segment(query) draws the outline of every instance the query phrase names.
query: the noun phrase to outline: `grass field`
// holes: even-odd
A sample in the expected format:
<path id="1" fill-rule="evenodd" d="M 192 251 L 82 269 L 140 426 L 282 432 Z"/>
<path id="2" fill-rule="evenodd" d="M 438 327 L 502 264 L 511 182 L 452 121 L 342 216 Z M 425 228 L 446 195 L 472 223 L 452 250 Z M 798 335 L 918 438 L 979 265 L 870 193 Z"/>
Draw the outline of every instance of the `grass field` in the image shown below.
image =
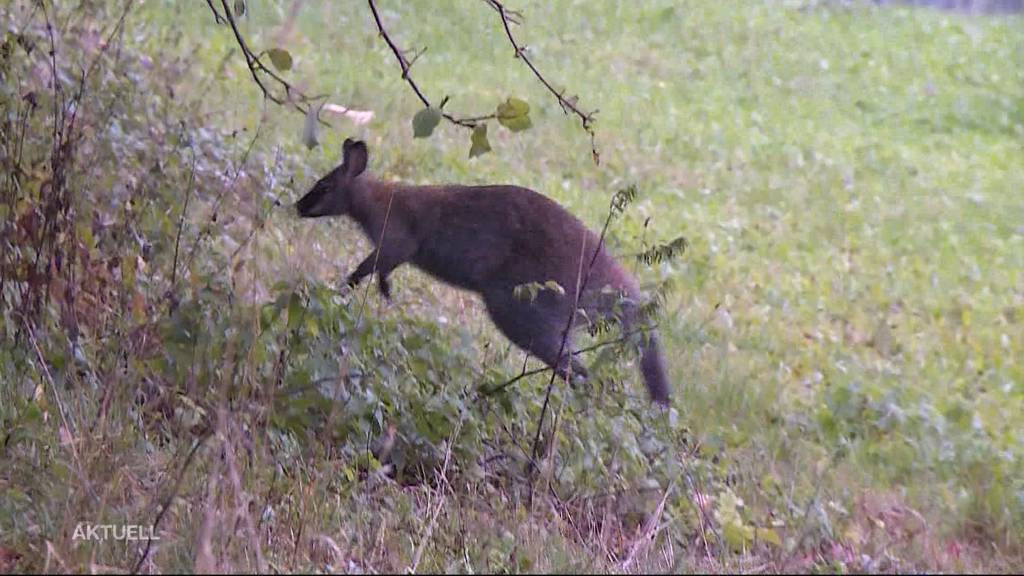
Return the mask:
<path id="1" fill-rule="evenodd" d="M 217 208 L 218 174 L 240 157 L 258 130 L 245 175 L 225 200 L 231 213 L 196 253 L 185 303 L 151 361 L 141 353 L 123 387 L 166 386 L 173 402 L 163 425 L 133 407 L 134 393 L 105 394 L 102 386 L 62 388 L 72 423 L 60 424 L 42 371 L 7 358 L 0 416 L 9 440 L 0 477 L 0 546 L 22 556 L 18 569 L 130 568 L 140 550 L 122 543 L 73 541 L 71 531 L 81 521 L 150 524 L 166 495 L 171 503 L 145 570 L 484 571 L 1018 571 L 1024 567 L 1024 91 L 1024 18 L 822 2 L 516 2 L 524 22 L 514 29 L 543 73 L 593 110 L 601 164 L 593 164 L 588 136 L 514 57 L 496 13 L 483 2 L 381 2 L 382 18 L 399 46 L 426 50 L 411 72 L 433 103 L 450 96 L 445 111 L 466 116 L 486 115 L 510 95 L 530 103 L 533 128 L 517 134 L 490 123 L 491 153 L 469 159 L 470 131 L 443 122 L 429 139 L 413 139 L 411 119 L 420 108 L 363 3 L 304 2 L 286 31 L 292 3 L 252 1 L 240 23 L 255 50 L 284 45 L 295 59 L 287 77 L 305 91 L 375 115 L 365 126 L 333 118 L 312 151 L 301 146 L 302 115 L 263 102 L 228 31 L 199 3 L 147 2 L 127 19 L 134 50 L 177 67 L 176 98 L 189 102 L 189 130 L 209 130 L 199 149 L 207 174 L 188 213 L 187 246 Z M 375 173 L 412 182 L 515 183 L 550 195 L 599 230 L 613 191 L 635 183 L 640 197 L 610 229 L 609 244 L 650 285 L 671 280 L 660 326 L 675 388 L 671 410 L 651 408 L 628 361 L 607 368 L 611 385 L 577 391 L 555 390 L 540 493 L 528 500 L 522 473 L 548 377 L 525 378 L 498 400 L 481 400 L 476 385 L 517 375 L 524 361 L 489 324 L 479 302 L 407 268 L 394 273 L 395 301 L 380 303 L 375 289 L 340 300 L 329 291 L 370 249 L 350 222 L 299 221 L 285 208 L 340 159 L 341 142 L 352 135 L 367 140 Z M 378 473 L 364 446 L 391 423 L 399 430 L 396 467 L 420 468 L 423 478 L 395 482 Z M 345 402 L 281 404 L 279 393 L 346 372 Z M 682 256 L 655 266 L 636 265 L 629 255 L 682 235 L 690 242 Z M 199 420 L 213 421 L 215 432 L 178 476 Z M 97 336 L 84 355 L 99 358 L 114 345 Z M 295 431 L 317 421 L 317 435 Z"/>

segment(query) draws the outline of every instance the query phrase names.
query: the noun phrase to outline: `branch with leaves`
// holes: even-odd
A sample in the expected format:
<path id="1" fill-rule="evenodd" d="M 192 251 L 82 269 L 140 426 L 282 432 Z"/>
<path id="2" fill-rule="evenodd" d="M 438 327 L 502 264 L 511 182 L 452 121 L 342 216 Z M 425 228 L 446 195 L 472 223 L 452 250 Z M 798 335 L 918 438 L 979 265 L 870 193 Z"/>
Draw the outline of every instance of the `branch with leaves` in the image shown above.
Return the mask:
<path id="1" fill-rule="evenodd" d="M 590 345 L 571 352 L 573 357 L 578 356 L 594 351 L 612 346 L 624 346 L 632 338 L 636 336 L 646 336 L 659 328 L 659 323 L 652 323 L 644 327 L 624 332 L 619 336 Z M 553 368 L 547 365 L 530 370 L 526 370 L 524 361 L 524 368 L 519 374 L 497 385 L 483 386 L 479 388 L 481 395 L 478 399 L 486 398 L 495 396 L 514 384 L 530 376 L 543 373 L 552 372 Z"/>
<path id="2" fill-rule="evenodd" d="M 532 127 L 529 104 L 522 99 L 510 97 L 498 105 L 493 113 L 474 116 L 459 117 L 443 110 L 451 97 L 446 95 L 436 107 L 412 77 L 411 68 L 426 51 L 425 47 L 410 54 L 395 42 L 384 23 L 375 0 L 367 1 L 379 35 L 383 38 L 399 65 L 402 78 L 424 106 L 414 117 L 412 122 L 414 137 L 425 138 L 430 136 L 443 119 L 456 126 L 472 130 L 469 157 L 474 157 L 492 150 L 488 139 L 488 122 L 494 120 L 515 133 Z M 309 96 L 302 93 L 278 73 L 289 71 L 292 63 L 291 55 L 283 48 L 273 48 L 256 54 L 238 29 L 236 17 L 245 14 L 245 0 L 235 0 L 234 8 L 230 7 L 227 0 L 220 0 L 220 10 L 213 0 L 206 0 L 217 24 L 227 24 L 231 29 L 253 79 L 265 99 L 280 105 L 290 106 L 307 116 L 307 123 L 317 124 L 319 111 L 314 103 L 326 96 Z M 596 112 L 583 112 L 578 106 L 578 96 L 566 96 L 564 91 L 557 90 L 542 74 L 526 53 L 526 47 L 516 40 L 511 27 L 522 22 L 521 14 L 506 7 L 498 0 L 485 0 L 500 16 L 507 36 L 515 51 L 515 57 L 522 60 L 546 89 L 555 96 L 564 113 L 578 116 L 584 129 L 590 136 L 592 157 L 595 163 L 599 163 L 599 154 L 596 147 L 594 125 Z M 285 91 L 283 97 L 271 87 L 270 82 L 276 83 L 277 89 Z M 315 145 L 315 136 L 307 139 L 307 144 Z M 263 61 L 265 55 L 277 72 Z"/>
<path id="3" fill-rule="evenodd" d="M 409 60 L 390 37 L 382 22 L 374 0 L 368 0 L 379 32 L 393 52 L 401 67 L 402 77 L 410 86 L 426 108 L 417 113 L 413 121 L 415 137 L 428 137 L 443 118 L 456 125 L 472 129 L 470 157 L 482 154 L 490 150 L 487 134 L 486 120 L 495 119 L 503 126 L 515 132 L 527 129 L 532 126 L 529 115 L 529 106 L 525 101 L 515 98 L 510 98 L 498 106 L 494 114 L 470 118 L 458 118 L 442 111 L 449 98 L 444 99 L 439 107 L 434 108 L 410 75 L 410 69 L 416 58 Z M 517 41 L 511 29 L 512 24 L 521 24 L 522 17 L 520 13 L 509 9 L 497 0 L 484 0 L 500 15 L 507 38 L 515 50 L 515 57 L 523 61 L 545 88 L 555 96 L 565 114 L 571 113 L 579 117 L 583 128 L 590 136 L 592 157 L 596 165 L 601 160 L 596 145 L 596 136 L 593 126 L 597 110 L 587 113 L 578 108 L 578 96 L 565 96 L 564 91 L 556 90 L 530 59 L 526 52 L 526 48 Z"/>
<path id="4" fill-rule="evenodd" d="M 220 0 L 223 14 L 217 9 L 212 0 L 206 1 L 214 16 L 215 22 L 219 24 L 226 23 L 230 26 L 236 41 L 246 61 L 247 66 L 254 81 L 261 91 L 264 98 L 278 105 L 288 105 L 307 116 L 316 113 L 313 102 L 324 99 L 326 95 L 308 96 L 295 87 L 271 68 L 266 65 L 262 59 L 265 56 L 269 58 L 273 67 L 283 72 L 290 70 L 292 65 L 292 58 L 289 52 L 280 48 L 274 48 L 258 53 L 253 52 L 238 27 L 235 16 L 244 14 L 245 2 L 236 2 L 234 10 L 229 6 L 227 0 Z M 284 92 L 284 96 L 279 96 L 267 86 L 263 78 L 268 78 L 276 83 Z"/>
<path id="5" fill-rule="evenodd" d="M 495 117 L 491 115 L 472 118 L 459 118 L 442 111 L 449 98 L 445 97 L 436 109 L 424 94 L 410 74 L 411 67 L 419 56 L 425 52 L 426 48 L 416 53 L 411 60 L 406 56 L 405 52 L 397 46 L 385 28 L 374 0 L 367 0 L 379 33 L 393 53 L 401 68 L 402 78 L 411 88 L 427 110 L 433 110 L 436 114 L 436 120 L 433 113 L 427 122 L 433 121 L 426 135 L 427 136 L 439 122 L 442 117 L 457 126 L 474 129 L 479 122 Z M 422 126 L 427 125 L 420 121 Z M 417 131 L 417 136 L 421 135 Z"/>
<path id="6" fill-rule="evenodd" d="M 487 121 L 492 119 L 513 132 L 517 132 L 533 127 L 529 114 L 530 107 L 525 101 L 511 97 L 498 105 L 494 113 L 472 117 L 457 117 L 443 110 L 449 99 L 447 95 L 436 108 L 425 95 L 412 77 L 410 71 L 417 58 L 425 52 L 425 48 L 416 53 L 412 59 L 408 58 L 403 50 L 398 47 L 385 27 L 374 0 L 367 0 L 379 34 L 390 48 L 401 68 L 402 78 L 410 87 L 425 107 L 414 116 L 412 121 L 414 138 L 428 138 L 443 118 L 456 126 L 472 129 L 469 157 L 473 158 L 491 150 L 487 134 L 488 126 Z"/>

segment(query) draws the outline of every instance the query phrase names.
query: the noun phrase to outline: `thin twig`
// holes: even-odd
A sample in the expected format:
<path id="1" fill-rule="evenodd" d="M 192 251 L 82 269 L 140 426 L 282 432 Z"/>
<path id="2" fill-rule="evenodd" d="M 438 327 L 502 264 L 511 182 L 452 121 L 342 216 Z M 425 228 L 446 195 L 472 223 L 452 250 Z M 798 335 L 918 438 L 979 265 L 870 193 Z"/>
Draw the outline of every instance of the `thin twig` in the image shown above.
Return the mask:
<path id="1" fill-rule="evenodd" d="M 592 157 L 596 165 L 600 163 L 600 156 L 596 146 L 596 136 L 593 126 L 598 110 L 583 112 L 577 105 L 577 98 L 573 96 L 567 98 L 562 91 L 556 90 L 533 63 L 526 53 L 525 46 L 519 44 L 512 32 L 511 23 L 517 23 L 514 19 L 519 13 L 508 10 L 499 0 L 485 0 L 490 6 L 498 12 L 508 39 L 515 51 L 515 58 L 522 60 L 550 93 L 554 95 L 562 109 L 567 115 L 571 113 L 579 118 L 582 128 L 590 135 Z"/>
<path id="2" fill-rule="evenodd" d="M 207 3 L 211 11 L 213 12 L 216 24 L 222 24 L 227 22 L 221 15 L 213 4 L 212 0 L 206 0 Z"/>
<path id="3" fill-rule="evenodd" d="M 244 490 L 237 466 L 234 446 L 236 441 L 235 426 L 226 422 L 227 418 L 227 410 L 222 407 L 218 411 L 218 416 L 222 439 L 222 456 L 230 483 L 233 489 L 236 512 L 244 522 L 249 539 L 249 545 L 255 556 L 257 573 L 267 573 L 267 567 L 260 544 L 260 539 L 249 508 L 253 503 L 247 496 Z"/>
<path id="4" fill-rule="evenodd" d="M 527 460 L 530 460 L 530 454 L 524 449 L 515 436 L 501 417 L 502 416 L 492 409 L 494 408 L 486 407 L 497 419 L 500 426 L 514 446 L 519 449 L 519 450 Z"/>
<path id="5" fill-rule="evenodd" d="M 368 299 L 369 289 L 374 276 L 377 276 L 379 289 L 384 291 L 384 286 L 378 270 L 378 266 L 380 255 L 384 248 L 384 237 L 389 224 L 390 216 L 393 204 L 394 192 L 392 191 L 388 201 L 381 232 L 374 252 L 374 259 L 370 274 L 365 287 L 355 325 L 360 326 L 366 303 Z"/>
<path id="6" fill-rule="evenodd" d="M 254 134 L 247 147 L 243 153 L 236 167 L 230 183 L 221 189 L 214 201 L 211 218 L 212 222 L 216 222 L 220 208 L 227 193 L 233 191 L 240 176 L 256 143 L 261 135 L 266 118 L 266 112 L 261 117 Z M 211 224 L 207 224 L 198 234 L 186 259 L 183 269 L 189 271 L 200 244 L 204 238 L 210 235 L 212 228 Z"/>
<path id="7" fill-rule="evenodd" d="M 590 233 L 585 232 L 581 244 L 580 270 L 577 279 L 577 287 L 572 309 L 565 328 L 563 332 L 559 351 L 556 357 L 555 366 L 559 365 L 563 357 L 570 332 L 575 322 L 580 296 L 584 293 L 588 281 L 597 258 L 601 252 L 606 234 L 611 221 L 618 211 L 616 207 L 619 200 L 619 193 L 616 193 L 613 197 L 606 220 L 604 224 L 595 250 L 584 275 L 582 269 L 583 259 L 585 252 L 586 240 Z M 536 459 L 539 440 L 551 393 L 558 370 L 552 370 L 534 439 L 532 450 L 533 459 Z M 567 365 L 571 379 L 571 359 Z"/>
<path id="8" fill-rule="evenodd" d="M 155 533 L 159 525 L 179 491 L 185 475 L 191 465 L 198 450 L 212 434 L 212 430 L 208 429 L 198 438 L 187 455 L 185 460 L 172 488 L 165 498 L 161 503 L 160 510 L 152 523 L 151 534 Z M 131 573 L 137 575 L 148 556 L 152 545 L 153 539 L 148 539 L 146 546 L 142 554 L 138 560 Z"/>
<path id="9" fill-rule="evenodd" d="M 602 348 L 614 345 L 622 344 L 632 336 L 638 334 L 644 334 L 656 330 L 658 326 L 655 322 L 650 325 L 627 332 L 625 332 L 619 337 L 609 340 L 602 341 L 589 346 L 572 351 L 572 355 L 576 356 Z M 495 387 L 484 390 L 484 396 L 493 396 L 511 385 L 527 377 L 553 370 L 551 366 L 544 366 L 532 370 L 526 371 L 524 365 L 524 370 L 516 376 Z"/>
<path id="10" fill-rule="evenodd" d="M 269 100 L 276 104 L 284 106 L 290 105 L 296 110 L 305 115 L 310 114 L 312 106 L 311 102 L 324 99 L 323 95 L 310 96 L 304 93 L 263 63 L 261 57 L 263 53 L 257 54 L 252 51 L 237 25 L 236 21 L 226 0 L 220 0 L 224 11 L 223 16 L 216 10 L 212 2 L 208 0 L 208 5 L 214 14 L 215 20 L 219 22 L 226 21 L 231 29 L 238 45 L 242 52 L 251 76 L 265 99 Z M 264 75 L 277 83 L 284 92 L 284 97 L 279 96 L 269 89 L 263 79 Z M 319 112 L 317 111 L 317 120 L 324 125 L 328 124 L 324 121 L 319 119 Z"/>
<path id="11" fill-rule="evenodd" d="M 56 384 L 36 338 L 33 328 L 28 319 L 20 313 L 23 323 L 34 350 L 43 375 L 49 385 L 58 409 L 58 413 L 67 436 L 67 444 L 77 467 L 77 471 L 85 484 L 91 496 L 96 496 L 92 485 L 86 476 L 81 459 L 76 447 L 75 433 L 71 426 L 66 407 L 63 402 Z"/>
<path id="12" fill-rule="evenodd" d="M 88 67 L 84 72 L 81 80 L 79 90 L 74 100 L 81 100 L 84 93 L 84 89 L 86 81 L 91 75 L 97 67 L 101 58 L 103 57 L 116 36 L 123 30 L 126 19 L 134 4 L 134 0 L 127 0 L 120 14 L 118 19 L 110 31 L 106 36 L 106 40 L 100 47 L 98 52 Z"/>
<path id="13" fill-rule="evenodd" d="M 189 146 L 191 154 L 191 164 L 189 182 L 180 216 L 176 235 L 175 242 L 172 266 L 172 274 L 170 286 L 170 290 L 173 291 L 177 284 L 177 274 L 180 242 L 186 214 L 194 188 L 196 163 L 197 159 L 194 146 L 189 137 Z"/>
<path id="14" fill-rule="evenodd" d="M 410 74 L 411 66 L 422 52 L 418 53 L 411 62 L 406 56 L 404 52 L 397 46 L 388 33 L 383 23 L 374 0 L 368 0 L 369 7 L 372 13 L 379 34 L 385 41 L 393 53 L 401 68 L 401 76 L 414 92 L 424 106 L 429 108 L 433 106 Z M 443 111 L 444 104 L 448 101 L 446 96 L 439 108 L 442 112 L 442 116 L 451 123 L 458 126 L 472 129 L 481 121 L 495 117 L 494 115 L 465 118 L 459 118 Z"/>
<path id="15" fill-rule="evenodd" d="M 633 563 L 638 553 L 653 541 L 661 530 L 660 521 L 667 499 L 674 488 L 675 482 L 674 479 L 666 489 L 658 505 L 655 510 L 644 523 L 643 532 L 631 545 L 626 557 L 620 565 L 620 570 L 625 572 Z"/>
<path id="16" fill-rule="evenodd" d="M 714 532 L 715 528 L 705 509 L 709 497 L 695 481 L 693 475 L 687 462 L 686 458 L 682 458 L 680 461 L 690 493 L 694 495 L 694 505 L 697 511 L 698 516 L 698 523 L 704 547 L 705 555 L 709 562 L 713 563 L 714 559 L 711 554 L 710 544 L 707 535 L 706 526 L 710 527 Z M 721 535 L 716 532 L 717 542 L 722 542 Z"/>
<path id="17" fill-rule="evenodd" d="M 461 420 L 448 439 L 442 468 L 438 475 L 438 499 L 435 505 L 424 535 L 414 553 L 413 561 L 408 569 L 408 573 L 416 573 L 419 564 L 426 546 L 430 540 L 440 513 L 446 502 L 445 491 L 451 491 L 451 487 L 447 477 L 447 473 L 451 457 L 451 450 L 461 430 Z"/>

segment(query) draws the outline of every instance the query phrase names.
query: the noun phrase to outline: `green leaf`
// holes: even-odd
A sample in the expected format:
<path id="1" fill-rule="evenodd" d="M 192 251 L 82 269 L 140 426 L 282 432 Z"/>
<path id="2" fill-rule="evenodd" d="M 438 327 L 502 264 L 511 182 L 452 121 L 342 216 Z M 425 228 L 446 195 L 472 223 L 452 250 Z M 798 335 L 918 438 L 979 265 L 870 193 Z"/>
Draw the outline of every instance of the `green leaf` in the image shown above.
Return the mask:
<path id="1" fill-rule="evenodd" d="M 442 117 L 440 110 L 432 107 L 428 107 L 421 110 L 414 116 L 413 120 L 414 138 L 425 138 L 430 136 L 437 125 L 439 124 Z"/>
<path id="2" fill-rule="evenodd" d="M 559 295 L 565 295 L 565 290 L 556 280 L 549 280 L 543 283 L 537 281 L 516 285 L 513 289 L 513 296 L 518 300 L 523 300 L 533 302 L 542 290 L 549 290 Z"/>
<path id="3" fill-rule="evenodd" d="M 488 152 L 492 150 L 487 137 L 487 123 L 482 123 L 474 127 L 471 137 L 471 148 L 469 154 L 470 159 Z"/>
<path id="4" fill-rule="evenodd" d="M 234 12 L 235 16 L 239 17 L 244 15 L 246 10 L 246 5 L 244 0 L 235 0 L 234 5 Z"/>
<path id="5" fill-rule="evenodd" d="M 273 48 L 268 51 L 268 55 L 274 67 L 283 72 L 291 69 L 293 62 L 291 54 L 286 50 L 279 48 Z"/>
<path id="6" fill-rule="evenodd" d="M 533 302 L 536 298 L 538 291 L 538 283 L 534 282 L 516 285 L 513 289 L 513 295 L 516 300 Z"/>
<path id="7" fill-rule="evenodd" d="M 496 116 L 500 124 L 514 132 L 518 132 L 533 127 L 529 115 L 530 108 L 527 102 L 517 98 L 511 97 L 503 103 L 498 105 L 496 112 Z"/>
<path id="8" fill-rule="evenodd" d="M 565 295 L 565 290 L 557 281 L 553 280 L 549 280 L 543 284 L 544 288 L 552 291 L 559 295 Z"/>

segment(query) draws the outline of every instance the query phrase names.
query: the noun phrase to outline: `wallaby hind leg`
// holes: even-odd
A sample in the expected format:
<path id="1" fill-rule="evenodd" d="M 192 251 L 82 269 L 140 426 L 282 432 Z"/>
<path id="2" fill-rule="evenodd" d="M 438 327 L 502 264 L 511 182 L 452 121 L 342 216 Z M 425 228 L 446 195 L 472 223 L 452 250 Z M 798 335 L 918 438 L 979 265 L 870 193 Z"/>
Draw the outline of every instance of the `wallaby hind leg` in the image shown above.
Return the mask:
<path id="1" fill-rule="evenodd" d="M 541 294 L 533 302 L 516 299 L 510 289 L 501 291 L 495 290 L 484 295 L 484 299 L 493 322 L 512 342 L 555 369 L 557 375 L 569 382 L 569 367 L 575 378 L 585 379 L 587 375 L 586 369 L 572 357 L 573 345 L 571 334 L 567 335 L 564 350 L 562 346 L 563 332 L 568 321 L 568 308 L 557 301 L 558 296 Z M 559 360 L 560 349 L 562 354 Z"/>

